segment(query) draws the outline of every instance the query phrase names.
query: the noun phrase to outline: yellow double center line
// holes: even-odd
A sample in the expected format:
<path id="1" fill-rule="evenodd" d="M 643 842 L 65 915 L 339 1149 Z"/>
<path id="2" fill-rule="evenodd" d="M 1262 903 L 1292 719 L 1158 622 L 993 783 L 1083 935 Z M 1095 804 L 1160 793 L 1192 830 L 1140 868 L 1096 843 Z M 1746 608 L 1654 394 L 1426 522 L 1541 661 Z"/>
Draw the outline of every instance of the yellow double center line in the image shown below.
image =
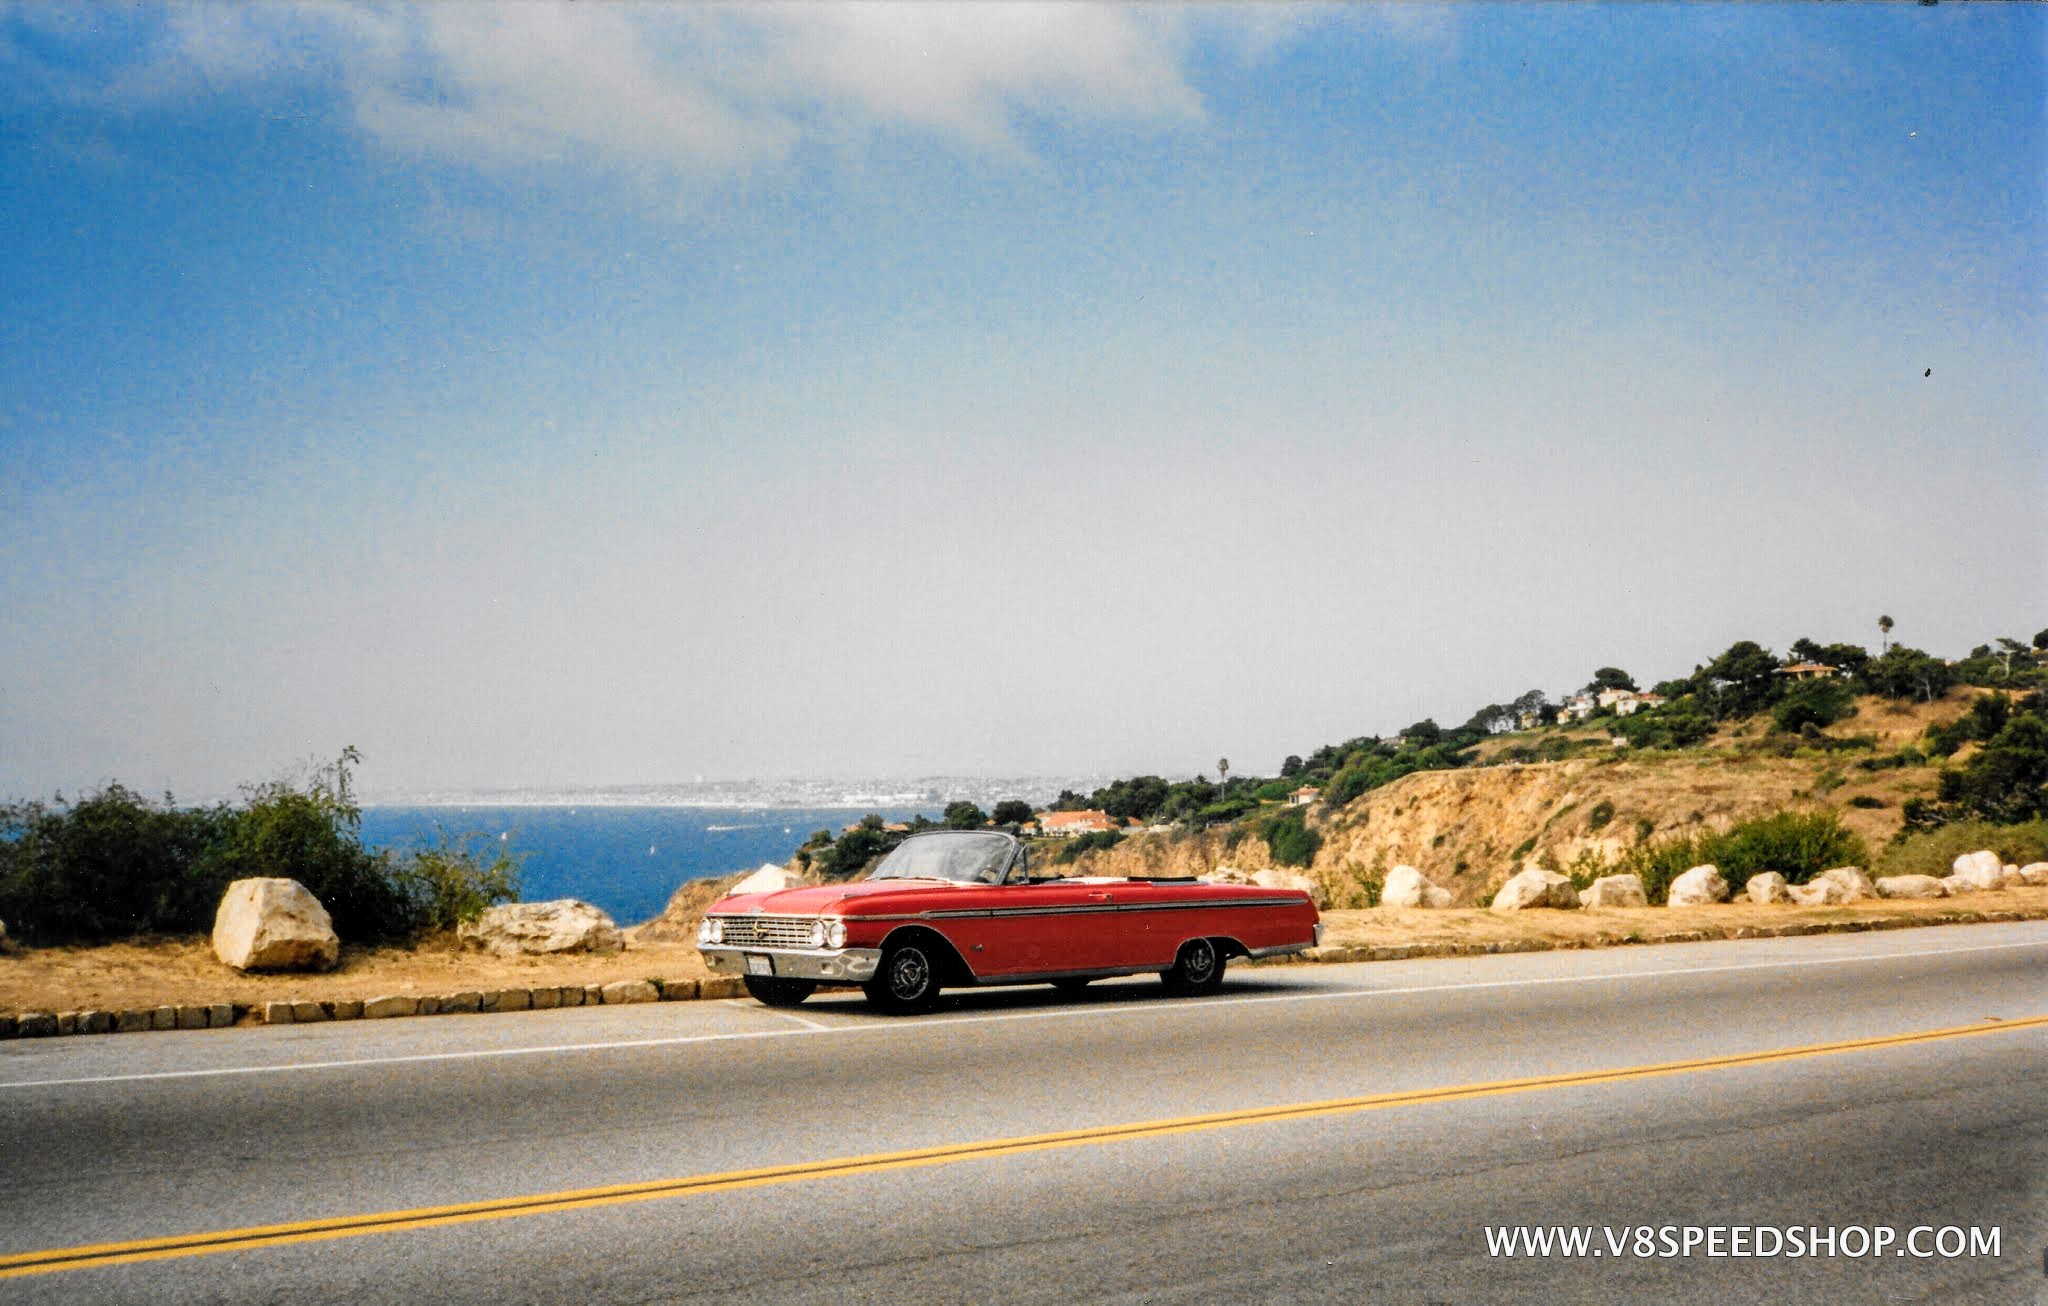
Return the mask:
<path id="1" fill-rule="evenodd" d="M 1595 1085 L 1890 1048 L 1966 1036 L 2048 1027 L 2048 1014 L 1968 1026 L 1656 1064 L 1398 1092 L 1190 1116 L 655 1181 L 140 1240 L 64 1248 L 0 1256 L 0 1278 L 346 1238 L 704 1194 L 1201 1131 L 1528 1092 Z"/>

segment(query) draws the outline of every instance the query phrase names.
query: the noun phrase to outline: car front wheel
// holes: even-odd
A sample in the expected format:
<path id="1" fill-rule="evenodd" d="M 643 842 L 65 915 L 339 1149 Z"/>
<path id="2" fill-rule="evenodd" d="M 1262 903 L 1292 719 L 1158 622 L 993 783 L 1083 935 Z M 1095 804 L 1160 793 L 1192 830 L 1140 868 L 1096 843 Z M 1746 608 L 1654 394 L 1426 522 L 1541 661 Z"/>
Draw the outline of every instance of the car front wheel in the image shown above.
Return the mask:
<path id="1" fill-rule="evenodd" d="M 801 1004 L 815 991 L 817 984 L 810 980 L 768 978 L 749 976 L 744 978 L 745 985 L 751 996 L 766 1005 L 773 1007 L 791 1007 Z"/>
<path id="2" fill-rule="evenodd" d="M 1162 977 L 1168 990 L 1176 994 L 1193 995 L 1212 993 L 1220 987 L 1224 974 L 1226 959 L 1213 940 L 1198 937 L 1183 944 L 1172 967 Z"/>
<path id="3" fill-rule="evenodd" d="M 936 1000 L 939 990 L 938 974 L 935 958 L 927 947 L 918 943 L 904 943 L 891 946 L 883 957 L 876 977 L 863 986 L 869 1002 L 882 1010 L 899 1014 L 907 1014 L 928 1010 Z"/>

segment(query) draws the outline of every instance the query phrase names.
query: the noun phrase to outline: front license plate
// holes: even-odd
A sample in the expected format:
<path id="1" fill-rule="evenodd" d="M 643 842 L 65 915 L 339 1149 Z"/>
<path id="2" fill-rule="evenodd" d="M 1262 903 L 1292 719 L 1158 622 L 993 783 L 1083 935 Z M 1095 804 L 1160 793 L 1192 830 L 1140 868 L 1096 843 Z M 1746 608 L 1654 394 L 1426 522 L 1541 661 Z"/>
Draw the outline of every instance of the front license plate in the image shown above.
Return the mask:
<path id="1" fill-rule="evenodd" d="M 746 970 L 749 975 L 768 976 L 773 975 L 772 961 L 770 957 L 750 954 L 745 957 Z"/>

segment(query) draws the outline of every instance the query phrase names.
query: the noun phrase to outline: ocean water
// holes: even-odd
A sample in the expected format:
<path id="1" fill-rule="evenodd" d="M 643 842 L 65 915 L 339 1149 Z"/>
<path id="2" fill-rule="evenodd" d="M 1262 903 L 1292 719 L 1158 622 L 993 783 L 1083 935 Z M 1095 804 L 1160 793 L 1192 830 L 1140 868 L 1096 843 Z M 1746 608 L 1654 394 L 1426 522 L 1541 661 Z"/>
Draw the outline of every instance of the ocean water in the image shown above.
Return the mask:
<path id="1" fill-rule="evenodd" d="M 589 806 L 445 807 L 368 807 L 362 811 L 362 839 L 368 847 L 400 849 L 437 839 L 437 828 L 451 835 L 476 835 L 474 846 L 498 845 L 521 857 L 523 900 L 575 897 L 602 907 L 623 925 L 656 916 L 676 888 L 690 880 L 754 869 L 765 862 L 782 864 L 815 829 L 838 831 L 874 809 L 753 809 L 633 806 Z M 881 813 L 887 821 L 904 821 L 919 813 L 914 809 L 887 809 Z"/>

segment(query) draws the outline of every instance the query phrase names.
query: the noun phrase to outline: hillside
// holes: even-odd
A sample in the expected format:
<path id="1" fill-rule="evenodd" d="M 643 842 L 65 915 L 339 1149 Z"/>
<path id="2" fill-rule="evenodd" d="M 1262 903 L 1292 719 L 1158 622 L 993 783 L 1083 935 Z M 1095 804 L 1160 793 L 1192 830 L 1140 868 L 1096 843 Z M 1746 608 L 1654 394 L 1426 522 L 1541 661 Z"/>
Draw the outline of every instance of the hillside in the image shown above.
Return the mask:
<path id="1" fill-rule="evenodd" d="M 1695 748 L 1636 752 L 1611 747 L 1606 731 L 1545 731 L 1501 735 L 1483 746 L 1482 758 L 1496 757 L 1536 738 L 1574 740 L 1578 753 L 1558 761 L 1504 762 L 1410 774 L 1334 810 L 1309 808 L 1308 823 L 1323 841 L 1306 873 L 1321 884 L 1331 907 L 1366 906 L 1370 887 L 1395 865 L 1411 864 L 1453 892 L 1460 906 L 1479 902 L 1526 861 L 1565 871 L 1586 852 L 1609 859 L 1647 839 L 1713 828 L 1787 808 L 1829 806 L 1876 850 L 1900 831 L 1902 802 L 1934 794 L 1937 772 L 1930 765 L 1864 769 L 1858 762 L 1886 763 L 1933 724 L 1948 724 L 1963 715 L 1981 691 L 1959 687 L 1930 703 L 1902 703 L 1873 696 L 1857 699 L 1855 714 L 1822 732 L 1826 740 L 1770 737 L 1766 716 L 1731 723 Z M 1069 865 L 1073 874 L 1128 875 L 1202 874 L 1224 865 L 1251 872 L 1274 864 L 1255 820 L 1211 829 L 1133 836 L 1111 849 L 1088 852 Z"/>

